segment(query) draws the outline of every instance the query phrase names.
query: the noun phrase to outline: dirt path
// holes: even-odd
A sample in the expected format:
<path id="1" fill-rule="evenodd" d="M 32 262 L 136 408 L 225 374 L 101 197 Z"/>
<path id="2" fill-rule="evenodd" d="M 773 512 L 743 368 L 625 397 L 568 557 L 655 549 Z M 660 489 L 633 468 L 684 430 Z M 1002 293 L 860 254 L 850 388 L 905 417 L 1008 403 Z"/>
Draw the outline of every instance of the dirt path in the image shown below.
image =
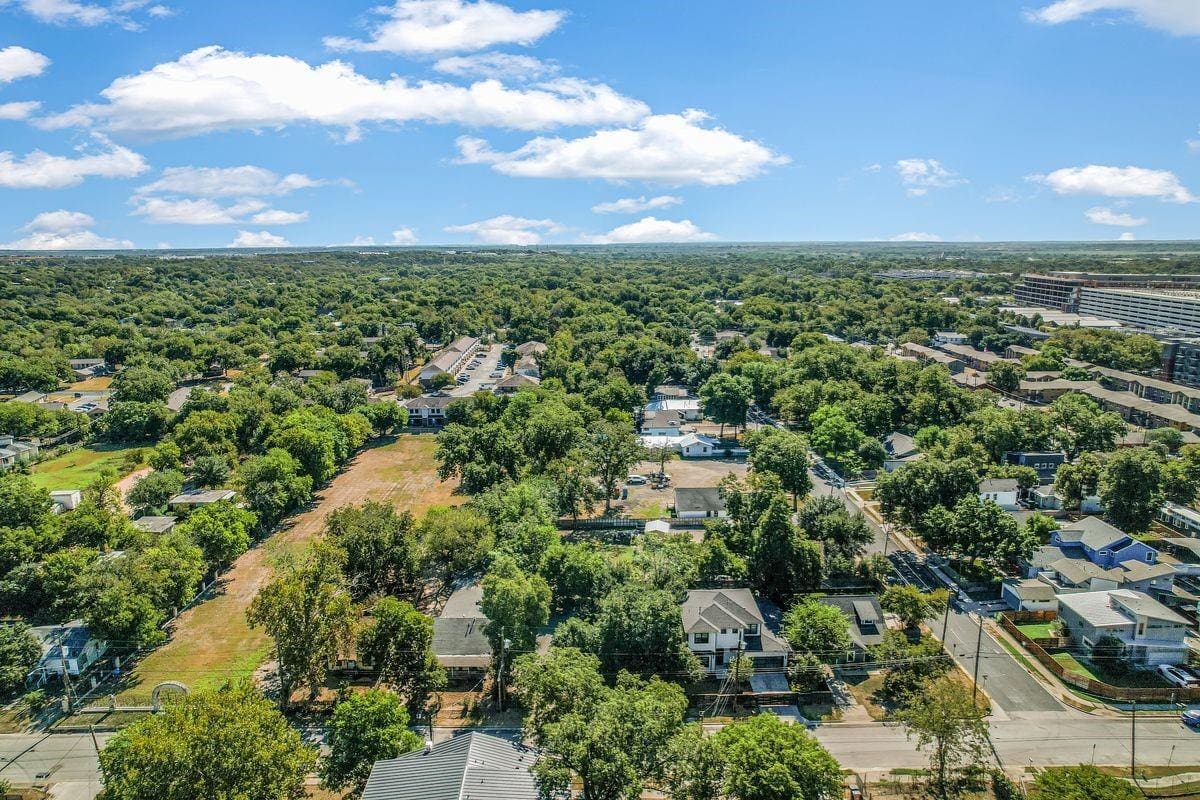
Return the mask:
<path id="1" fill-rule="evenodd" d="M 404 435 L 393 441 L 361 452 L 353 464 L 315 497 L 315 506 L 293 518 L 262 544 L 245 553 L 222 578 L 217 595 L 181 614 L 175 623 L 171 641 L 145 658 L 135 669 L 130 686 L 121 693 L 121 699 L 133 702 L 148 697 L 153 686 L 165 680 L 179 680 L 194 689 L 216 686 L 229 679 L 249 676 L 268 654 L 270 642 L 263 632 L 250 629 L 245 620 L 245 611 L 261 586 L 269 581 L 279 556 L 301 551 L 306 543 L 321 533 L 326 515 L 336 508 L 370 499 L 390 502 L 419 516 L 431 505 L 455 502 L 454 483 L 439 482 L 433 458 L 435 443 L 434 436 Z"/>
<path id="2" fill-rule="evenodd" d="M 140 479 L 152 471 L 151 467 L 147 466 L 138 469 L 132 472 L 118 480 L 115 485 L 118 492 L 119 502 L 127 514 L 132 512 L 126 501 L 127 494 Z"/>

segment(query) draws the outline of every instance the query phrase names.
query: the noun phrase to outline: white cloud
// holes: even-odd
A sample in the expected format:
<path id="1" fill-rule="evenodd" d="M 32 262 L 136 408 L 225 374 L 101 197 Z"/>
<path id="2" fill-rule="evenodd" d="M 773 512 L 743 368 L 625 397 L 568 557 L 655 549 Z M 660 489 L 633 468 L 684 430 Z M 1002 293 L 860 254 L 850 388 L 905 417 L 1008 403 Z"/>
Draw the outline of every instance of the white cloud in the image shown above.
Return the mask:
<path id="1" fill-rule="evenodd" d="M 416 232 L 410 227 L 405 226 L 398 228 L 392 232 L 392 244 L 401 245 L 411 245 L 417 243 L 418 239 Z"/>
<path id="2" fill-rule="evenodd" d="M 42 54 L 16 45 L 0 49 L 0 84 L 5 84 L 26 77 L 34 77 L 42 74 L 51 62 L 49 58 Z"/>
<path id="3" fill-rule="evenodd" d="M 290 243 L 284 238 L 266 231 L 255 232 L 242 230 L 238 232 L 233 241 L 228 246 L 233 248 L 289 247 Z"/>
<path id="4" fill-rule="evenodd" d="M 94 219 L 86 213 L 60 209 L 40 214 L 20 229 L 28 236 L 14 241 L 0 244 L 0 250 L 75 250 L 126 249 L 134 247 L 131 241 L 105 238 L 88 229 L 96 223 Z"/>
<path id="5" fill-rule="evenodd" d="M 493 52 L 462 56 L 453 56 L 440 59 L 434 65 L 434 70 L 461 77 L 471 77 L 475 76 L 498 79 L 507 79 L 527 81 L 548 77 L 557 73 L 559 68 L 556 64 L 542 60 L 532 56 Z"/>
<path id="6" fill-rule="evenodd" d="M 1135 241 L 1136 238 L 1133 232 L 1129 231 L 1125 231 L 1120 234 L 1118 238 L 1119 241 Z"/>
<path id="7" fill-rule="evenodd" d="M 299 189 L 322 186 L 326 181 L 313 179 L 304 174 L 294 173 L 281 177 L 270 170 L 258 166 L 244 165 L 228 168 L 196 167 L 170 167 L 163 170 L 159 179 L 138 189 L 138 193 L 152 193 L 156 192 L 192 195 L 204 197 L 234 197 L 279 196 L 288 194 Z"/>
<path id="8" fill-rule="evenodd" d="M 144 10 L 151 17 L 167 16 L 174 12 L 169 8 L 161 5 L 149 6 L 149 0 L 116 0 L 109 5 L 104 5 L 76 0 L 0 0 L 0 8 L 9 7 L 20 9 L 40 22 L 58 25 L 78 25 L 90 27 L 106 24 L 116 24 L 130 30 L 140 30 L 141 26 L 131 13 Z"/>
<path id="9" fill-rule="evenodd" d="M 1096 224 L 1125 227 L 1138 227 L 1146 224 L 1149 220 L 1144 217 L 1136 217 L 1128 213 L 1116 212 L 1110 208 L 1097 206 L 1089 209 L 1085 212 L 1086 219 Z"/>
<path id="10" fill-rule="evenodd" d="M 1200 139 L 1188 139 L 1186 143 L 1190 151 L 1194 153 L 1200 153 Z"/>
<path id="11" fill-rule="evenodd" d="M 460 0 L 396 0 L 391 7 L 381 6 L 373 11 L 388 18 L 372 28 L 370 40 L 360 40 L 342 37 L 326 37 L 324 41 L 327 47 L 338 50 L 375 51 L 419 55 L 479 50 L 499 44 L 531 44 L 557 28 L 567 14 L 561 11 L 534 10 L 519 12 L 501 4 L 482 0 L 467 2 Z"/>
<path id="12" fill-rule="evenodd" d="M 256 200 L 242 201 L 226 206 L 207 198 L 165 198 L 154 196 L 136 196 L 129 201 L 134 205 L 133 215 L 144 217 L 148 222 L 157 224 L 211 225 L 234 224 L 245 221 L 247 216 L 267 209 L 266 203 Z"/>
<path id="13" fill-rule="evenodd" d="M 0 120 L 22 120 L 28 118 L 40 108 L 40 102 L 34 101 L 23 101 L 21 102 L 13 102 L 0 104 Z"/>
<path id="14" fill-rule="evenodd" d="M 250 221 L 256 224 L 269 225 L 287 225 L 305 222 L 309 219 L 309 214 L 307 211 L 299 212 L 293 212 L 276 209 L 268 209 L 254 215 Z"/>
<path id="15" fill-rule="evenodd" d="M 938 242 L 942 241 L 942 237 L 936 234 L 916 231 L 902 233 L 891 237 L 887 241 L 896 242 Z"/>
<path id="16" fill-rule="evenodd" d="M 348 140 L 360 136 L 359 126 L 368 123 L 428 122 L 535 130 L 565 125 L 593 125 L 634 122 L 649 112 L 645 104 L 622 95 L 605 85 L 575 79 L 561 78 L 518 90 L 489 79 L 465 87 L 431 80 L 414 84 L 399 75 L 380 82 L 357 73 L 351 65 L 337 60 L 316 66 L 289 56 L 249 55 L 210 45 L 137 74 L 120 77 L 100 93 L 106 102 L 83 104 L 40 121 L 41 127 L 98 126 L 109 130 L 167 137 L 178 137 L 219 130 L 279 128 L 291 124 L 317 124 L 344 129 Z"/>
<path id="17" fill-rule="evenodd" d="M 693 242 L 710 241 L 718 238 L 716 234 L 702 230 L 689 220 L 672 221 L 658 219 L 652 216 L 647 216 L 635 222 L 617 227 L 605 234 L 585 237 L 585 241 L 598 244 L 625 243 L 640 243 Z"/>
<path id="18" fill-rule="evenodd" d="M 925 196 L 930 189 L 950 188 L 967 183 L 967 180 L 944 167 L 937 159 L 903 159 L 896 162 L 894 166 L 910 196 Z"/>
<path id="19" fill-rule="evenodd" d="M 650 210 L 669 207 L 683 203 L 683 197 L 671 195 L 663 195 L 649 198 L 642 196 L 635 198 L 623 198 L 615 201 L 599 203 L 591 208 L 594 213 L 601 214 L 623 214 L 638 213 Z"/>
<path id="20" fill-rule="evenodd" d="M 1027 17 L 1034 21 L 1053 25 L 1076 21 L 1098 13 L 1111 13 L 1128 15 L 1142 25 L 1177 35 L 1200 35 L 1200 4 L 1193 0 L 1059 0 L 1027 13 Z"/>
<path id="21" fill-rule="evenodd" d="M 1084 167 L 1058 169 L 1046 175 L 1031 175 L 1026 179 L 1047 185 L 1055 192 L 1062 195 L 1095 195 L 1111 197 L 1155 197 L 1165 201 L 1180 203 L 1196 202 L 1197 198 L 1181 184 L 1177 176 L 1170 171 L 1149 169 L 1133 166 L 1121 167 L 1089 165 Z"/>
<path id="22" fill-rule="evenodd" d="M 104 149 L 99 152 L 81 155 L 77 158 L 51 155 L 39 150 L 32 151 L 23 157 L 16 157 L 11 151 L 0 151 L 0 188 L 61 188 L 78 185 L 87 177 L 128 178 L 137 176 L 148 169 L 145 159 L 139 154 L 101 138 L 96 139 Z"/>
<path id="23" fill-rule="evenodd" d="M 612 181 L 641 180 L 672 185 L 695 183 L 707 185 L 733 184 L 760 174 L 769 166 L 787 163 L 789 159 L 773 152 L 760 143 L 743 138 L 718 127 L 705 127 L 702 123 L 707 117 L 703 112 L 691 110 L 679 115 L 655 115 L 647 117 L 632 128 L 600 130 L 580 138 L 537 137 L 511 153 L 494 151 L 484 140 L 472 137 L 459 137 L 458 142 L 462 162 L 491 164 L 494 170 L 510 176 L 553 178 L 600 178 Z"/>
<path id="24" fill-rule="evenodd" d="M 536 245 L 542 240 L 542 233 L 559 233 L 564 229 L 556 222 L 546 219 L 532 219 L 508 215 L 501 215 L 488 219 L 468 224 L 444 227 L 445 232 L 473 234 L 477 241 L 487 244 L 516 245 Z"/>

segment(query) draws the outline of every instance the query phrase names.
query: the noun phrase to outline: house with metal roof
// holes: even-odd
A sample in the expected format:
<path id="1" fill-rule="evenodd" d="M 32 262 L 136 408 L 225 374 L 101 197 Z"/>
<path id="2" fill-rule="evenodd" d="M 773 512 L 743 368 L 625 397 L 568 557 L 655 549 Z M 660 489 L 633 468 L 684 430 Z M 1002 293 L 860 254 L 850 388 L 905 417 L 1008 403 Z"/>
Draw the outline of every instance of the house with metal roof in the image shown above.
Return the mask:
<path id="1" fill-rule="evenodd" d="M 912 437 L 899 432 L 893 432 L 884 438 L 883 443 L 886 457 L 883 465 L 885 472 L 892 472 L 898 468 L 923 457 Z"/>
<path id="2" fill-rule="evenodd" d="M 106 641 L 93 637 L 83 620 L 74 620 L 60 625 L 37 626 L 31 629 L 42 647 L 42 656 L 39 662 L 26 678 L 26 684 L 35 688 L 42 685 L 53 676 L 61 676 L 64 672 L 72 676 L 78 676 L 103 656 L 109 646 Z"/>
<path id="3" fill-rule="evenodd" d="M 680 519 L 693 519 L 722 518 L 728 516 L 728 511 L 717 487 L 705 487 L 701 488 L 676 488 L 674 494 L 675 516 Z"/>
<path id="4" fill-rule="evenodd" d="M 1191 653 L 1185 638 L 1192 632 L 1190 623 L 1177 613 L 1142 592 L 1121 589 L 1117 590 L 1060 595 L 1058 617 L 1064 624 L 1069 635 L 1089 652 L 1103 636 L 1116 637 L 1124 646 L 1124 657 L 1135 666 L 1150 667 L 1161 664 L 1181 664 L 1188 660 Z"/>
<path id="5" fill-rule="evenodd" d="M 373 767 L 360 800 L 536 800 L 540 797 L 536 780 L 531 770 L 537 756 L 534 750 L 498 737 L 478 732 L 470 732 L 392 759 L 377 761 Z"/>
<path id="6" fill-rule="evenodd" d="M 168 501 L 168 507 L 174 510 L 185 510 L 224 501 L 232 501 L 236 496 L 236 492 L 229 489 L 190 489 L 171 497 Z"/>
<path id="7" fill-rule="evenodd" d="M 144 516 L 132 521 L 134 527 L 145 532 L 157 534 L 164 534 L 169 532 L 175 525 L 178 518 L 171 515 L 163 516 Z"/>
<path id="8" fill-rule="evenodd" d="M 688 591 L 681 608 L 684 633 L 689 650 L 702 662 L 709 673 L 720 676 L 724 674 L 729 663 L 740 651 L 754 662 L 756 671 L 782 671 L 787 667 L 791 646 L 769 626 L 764 611 L 765 601 L 759 601 L 748 588 L 712 590 L 696 589 Z M 779 615 L 770 613 L 773 621 Z"/>

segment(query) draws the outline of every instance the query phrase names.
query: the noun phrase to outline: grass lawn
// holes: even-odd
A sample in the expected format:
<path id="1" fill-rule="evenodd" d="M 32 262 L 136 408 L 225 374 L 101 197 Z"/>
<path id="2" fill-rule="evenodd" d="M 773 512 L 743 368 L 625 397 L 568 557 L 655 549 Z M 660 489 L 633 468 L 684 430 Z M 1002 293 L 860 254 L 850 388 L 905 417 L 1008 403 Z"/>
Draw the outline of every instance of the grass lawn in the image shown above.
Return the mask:
<path id="1" fill-rule="evenodd" d="M 176 620 L 170 641 L 137 664 L 126 687 L 118 694 L 122 702 L 146 702 L 155 684 L 169 680 L 181 681 L 194 690 L 218 686 L 227 680 L 249 677 L 270 654 L 271 642 L 263 631 L 249 628 L 244 613 L 261 586 L 270 581 L 280 558 L 298 553 L 323 531 L 325 516 L 334 509 L 371 500 L 390 502 L 401 510 L 410 510 L 418 519 L 430 505 L 455 503 L 454 484 L 439 482 L 433 457 L 435 437 L 405 435 L 362 451 L 351 465 L 317 495 L 315 506 L 284 522 L 281 529 L 263 543 L 244 554 L 222 578 L 216 596 L 194 606 Z"/>
<path id="2" fill-rule="evenodd" d="M 96 479 L 103 469 L 113 469 L 120 475 L 126 474 L 141 464 L 127 465 L 126 456 L 130 451 L 146 449 L 122 445 L 99 444 L 76 449 L 33 466 L 32 479 L 37 486 L 49 490 L 72 489 L 83 489 Z"/>
<path id="3" fill-rule="evenodd" d="M 1028 623 L 1017 625 L 1017 628 L 1032 639 L 1052 637 L 1051 623 Z"/>
<path id="4" fill-rule="evenodd" d="M 1125 688 L 1165 688 L 1169 685 L 1154 672 L 1147 670 L 1136 670 L 1124 675 L 1116 675 L 1100 669 L 1090 662 L 1079 660 L 1069 653 L 1057 653 L 1052 656 L 1065 668 L 1082 676 L 1114 686 Z"/>
<path id="5" fill-rule="evenodd" d="M 99 391 L 109 389 L 113 379 L 111 376 L 100 376 L 81 381 L 75 382 L 69 386 L 69 390 L 73 392 L 78 391 Z"/>
<path id="6" fill-rule="evenodd" d="M 1066 669 L 1084 677 L 1095 680 L 1101 680 L 1101 678 L 1089 667 L 1077 659 L 1070 653 L 1058 653 L 1051 656 Z"/>

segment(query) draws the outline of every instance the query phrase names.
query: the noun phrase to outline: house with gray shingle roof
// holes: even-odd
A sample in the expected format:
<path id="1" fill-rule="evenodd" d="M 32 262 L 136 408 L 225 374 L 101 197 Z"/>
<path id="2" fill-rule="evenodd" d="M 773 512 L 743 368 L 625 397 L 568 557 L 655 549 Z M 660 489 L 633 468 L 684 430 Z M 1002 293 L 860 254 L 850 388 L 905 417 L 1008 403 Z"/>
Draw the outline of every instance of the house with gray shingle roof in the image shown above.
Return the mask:
<path id="1" fill-rule="evenodd" d="M 762 605 L 748 588 L 712 590 L 700 589 L 689 590 L 682 605 L 682 620 L 688 648 L 704 665 L 707 671 L 716 675 L 723 675 L 729 662 L 736 657 L 739 650 L 754 662 L 756 671 L 782 671 L 787 665 L 791 648 L 768 624 Z"/>
<path id="2" fill-rule="evenodd" d="M 501 738 L 478 732 L 471 732 L 395 758 L 375 762 L 360 800 L 536 800 L 540 797 L 535 777 L 530 770 L 536 760 L 536 751 Z"/>

